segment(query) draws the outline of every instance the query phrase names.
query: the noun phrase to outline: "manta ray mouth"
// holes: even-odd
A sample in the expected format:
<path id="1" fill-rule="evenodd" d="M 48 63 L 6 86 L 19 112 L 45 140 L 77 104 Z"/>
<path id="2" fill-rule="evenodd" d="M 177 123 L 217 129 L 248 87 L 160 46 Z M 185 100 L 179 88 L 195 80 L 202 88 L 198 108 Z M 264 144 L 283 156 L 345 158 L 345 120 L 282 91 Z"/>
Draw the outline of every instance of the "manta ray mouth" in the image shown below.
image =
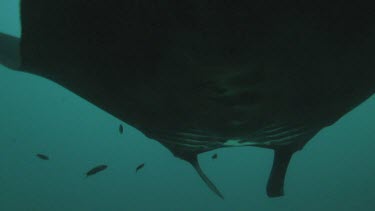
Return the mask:
<path id="1" fill-rule="evenodd" d="M 320 127 L 313 127 L 295 123 L 293 124 L 271 124 L 254 132 L 238 137 L 234 136 L 230 137 L 221 136 L 216 133 L 209 133 L 206 131 L 197 130 L 197 129 L 181 131 L 165 130 L 143 130 L 147 136 L 167 145 L 173 145 L 178 148 L 183 148 L 184 150 L 199 151 L 208 151 L 223 147 L 255 146 L 274 149 L 275 148 L 289 145 L 294 142 L 304 138 L 307 136 L 315 135 L 318 131 Z"/>
<path id="2" fill-rule="evenodd" d="M 224 200 L 223 195 L 213 182 L 206 175 L 201 168 L 198 161 L 198 154 L 204 152 L 224 147 L 254 146 L 266 148 L 270 148 L 275 150 L 273 165 L 268 181 L 267 188 L 267 193 L 269 197 L 278 197 L 284 195 L 284 185 L 285 175 L 290 161 L 294 152 L 302 147 L 305 141 L 311 139 L 319 130 L 319 128 L 311 129 L 311 127 L 307 127 L 297 124 L 293 127 L 287 124 L 272 124 L 244 137 L 237 139 L 230 139 L 227 137 L 223 137 L 208 134 L 207 131 L 192 130 L 180 132 L 165 130 L 148 130 L 146 133 L 149 138 L 155 139 L 168 148 L 175 156 L 184 160 L 190 163 L 207 186 L 218 196 Z M 289 147 L 296 143 L 294 148 Z"/>

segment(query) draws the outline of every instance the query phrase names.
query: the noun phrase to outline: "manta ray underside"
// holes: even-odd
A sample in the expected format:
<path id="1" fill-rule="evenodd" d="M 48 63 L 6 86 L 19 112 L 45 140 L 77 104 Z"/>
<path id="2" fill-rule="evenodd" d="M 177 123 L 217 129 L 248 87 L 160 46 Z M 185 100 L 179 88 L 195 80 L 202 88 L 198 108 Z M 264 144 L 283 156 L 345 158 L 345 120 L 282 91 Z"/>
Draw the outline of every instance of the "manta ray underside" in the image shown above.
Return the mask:
<path id="1" fill-rule="evenodd" d="M 340 1 L 328 1 L 280 2 L 259 0 L 251 1 L 198 1 L 136 1 L 32 0 L 21 0 L 22 35 L 20 39 L 0 33 L 0 62 L 9 68 L 29 72 L 52 80 L 118 118 L 142 131 L 145 135 L 160 142 L 176 156 L 191 163 L 206 184 L 218 195 L 223 198 L 222 194 L 201 170 L 197 158 L 200 153 L 224 147 L 243 146 L 255 146 L 274 150 L 274 161 L 267 187 L 267 193 L 271 198 L 283 195 L 284 178 L 293 153 L 301 149 L 321 129 L 332 124 L 375 92 L 375 16 L 371 6 L 361 2 L 354 5 Z"/>

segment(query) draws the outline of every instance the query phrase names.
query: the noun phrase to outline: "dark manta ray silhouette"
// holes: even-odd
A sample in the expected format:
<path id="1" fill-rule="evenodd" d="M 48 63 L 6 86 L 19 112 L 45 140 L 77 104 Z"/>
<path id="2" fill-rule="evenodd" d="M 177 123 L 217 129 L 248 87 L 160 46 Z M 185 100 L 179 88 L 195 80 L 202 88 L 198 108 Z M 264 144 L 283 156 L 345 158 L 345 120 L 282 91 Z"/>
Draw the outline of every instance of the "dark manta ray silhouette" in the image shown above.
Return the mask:
<path id="1" fill-rule="evenodd" d="M 255 146 L 274 150 L 274 161 L 267 187 L 267 196 L 274 197 L 283 195 L 284 179 L 289 162 L 294 152 L 298 151 L 321 129 L 332 124 L 375 92 L 375 14 L 368 0 L 351 4 L 344 1 L 290 1 L 286 2 L 261 0 L 247 1 L 209 1 L 205 0 L 179 1 L 136 1 L 32 0 L 21 0 L 22 35 L 20 39 L 1 34 L 1 63 L 11 68 L 39 75 L 52 80 L 141 131 L 150 138 L 156 140 L 169 149 L 175 156 L 191 163 L 208 186 L 222 198 L 221 193 L 202 171 L 197 160 L 197 154 L 223 147 L 242 146 Z"/>

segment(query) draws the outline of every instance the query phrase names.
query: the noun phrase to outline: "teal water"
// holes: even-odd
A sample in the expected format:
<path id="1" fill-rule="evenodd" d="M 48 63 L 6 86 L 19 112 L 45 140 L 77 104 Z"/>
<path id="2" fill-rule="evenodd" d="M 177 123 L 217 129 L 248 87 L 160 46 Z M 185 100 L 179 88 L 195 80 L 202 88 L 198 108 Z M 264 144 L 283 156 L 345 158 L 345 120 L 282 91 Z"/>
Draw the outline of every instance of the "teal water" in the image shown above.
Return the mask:
<path id="1" fill-rule="evenodd" d="M 353 211 L 369 211 L 375 209 L 375 163 L 374 155 L 375 147 L 375 100 L 374 96 L 345 116 L 334 125 L 323 130 L 307 144 L 305 148 L 294 156 L 288 171 L 285 188 L 286 197 L 272 199 L 266 197 L 265 188 L 272 161 L 272 152 L 268 150 L 248 147 L 222 149 L 202 154 L 199 158 L 203 169 L 224 194 L 226 200 L 221 200 L 208 189 L 189 164 L 173 157 L 171 153 L 155 141 L 147 138 L 138 131 L 125 124 L 123 136 L 118 133 L 119 120 L 101 110 L 55 83 L 33 75 L 12 71 L 0 65 L 0 211 L 32 210 L 36 211 L 69 210 L 77 211 L 116 210 L 195 210 L 310 211 Z M 20 36 L 18 1 L 0 0 L 0 32 Z M 90 178 L 84 178 L 85 172 L 94 166 L 102 163 L 107 164 L 108 169 Z M 38 152 L 50 156 L 50 161 L 44 161 L 34 157 Z M 144 168 L 135 174 L 136 165 L 146 163 Z M 212 160 L 210 156 L 218 152 L 218 159 Z"/>

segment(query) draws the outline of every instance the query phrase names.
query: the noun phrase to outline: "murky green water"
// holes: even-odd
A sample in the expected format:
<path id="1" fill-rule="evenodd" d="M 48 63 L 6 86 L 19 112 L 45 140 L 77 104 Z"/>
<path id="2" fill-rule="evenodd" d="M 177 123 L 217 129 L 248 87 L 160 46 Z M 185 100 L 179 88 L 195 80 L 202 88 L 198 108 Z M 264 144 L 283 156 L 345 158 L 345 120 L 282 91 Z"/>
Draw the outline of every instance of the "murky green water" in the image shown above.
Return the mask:
<path id="1" fill-rule="evenodd" d="M 71 210 L 83 211 L 106 210 L 200 210 L 305 211 L 369 211 L 375 209 L 375 161 L 374 157 L 375 145 L 375 97 L 371 98 L 332 126 L 323 130 L 300 151 L 294 157 L 288 172 L 285 189 L 286 197 L 270 199 L 265 195 L 265 187 L 272 160 L 272 151 L 250 147 L 223 149 L 203 154 L 199 157 L 202 167 L 221 190 L 226 197 L 224 201 L 215 196 L 204 184 L 189 164 L 173 157 L 171 153 L 155 141 L 147 138 L 138 131 L 125 124 L 123 135 L 119 134 L 118 129 L 120 121 L 58 85 L 45 79 L 24 73 L 11 71 L 0 65 L 0 210 L 9 211 L 26 210 L 44 211 Z M 20 30 L 18 1 L 0 0 L 0 31 L 19 36 Z M 102 163 L 107 164 L 109 168 L 92 177 L 85 178 L 85 172 L 94 166 Z M 36 158 L 37 153 L 48 155 L 50 160 L 46 161 Z M 135 174 L 135 169 L 140 163 L 145 163 L 145 167 Z M 214 153 L 218 153 L 218 158 L 214 160 L 210 158 Z"/>

